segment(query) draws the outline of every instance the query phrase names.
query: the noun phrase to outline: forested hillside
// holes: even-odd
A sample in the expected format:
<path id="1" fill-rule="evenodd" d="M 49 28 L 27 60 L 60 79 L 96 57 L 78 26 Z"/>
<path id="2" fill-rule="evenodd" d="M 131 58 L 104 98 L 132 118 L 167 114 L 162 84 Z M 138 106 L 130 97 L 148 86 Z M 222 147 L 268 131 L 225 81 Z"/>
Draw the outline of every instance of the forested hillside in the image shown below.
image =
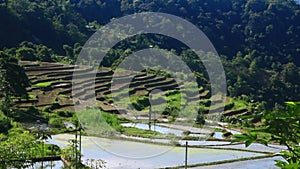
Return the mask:
<path id="1" fill-rule="evenodd" d="M 0 48 L 11 56 L 26 60 L 56 61 L 73 63 L 86 40 L 99 28 L 113 19 L 137 12 L 149 11 L 170 13 L 188 20 L 199 27 L 210 39 L 221 56 L 226 71 L 229 95 L 235 97 L 262 102 L 265 107 L 272 108 L 277 103 L 281 104 L 285 101 L 292 100 L 300 100 L 300 5 L 294 0 L 171 0 L 167 1 L 155 0 L 151 1 L 145 0 L 69 0 L 65 1 L 59 0 L 0 0 L 0 18 L 1 22 L 0 31 Z M 102 65 L 109 66 L 120 62 L 120 57 L 127 48 L 133 51 L 153 45 L 170 50 L 174 48 L 178 55 L 182 56 L 189 66 L 197 72 L 199 82 L 208 82 L 205 73 L 200 66 L 196 65 L 191 52 L 183 47 L 176 41 L 156 35 L 135 36 L 136 40 L 113 50 Z"/>

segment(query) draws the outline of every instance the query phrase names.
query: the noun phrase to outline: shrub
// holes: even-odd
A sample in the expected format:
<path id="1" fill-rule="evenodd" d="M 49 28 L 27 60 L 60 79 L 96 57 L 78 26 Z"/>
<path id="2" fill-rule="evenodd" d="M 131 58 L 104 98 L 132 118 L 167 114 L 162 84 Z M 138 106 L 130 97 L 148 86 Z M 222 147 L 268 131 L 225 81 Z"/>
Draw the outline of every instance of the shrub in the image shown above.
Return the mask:
<path id="1" fill-rule="evenodd" d="M 63 128 L 64 126 L 64 124 L 61 119 L 54 118 L 50 118 L 49 123 L 52 127 L 59 128 Z"/>
<path id="2" fill-rule="evenodd" d="M 57 114 L 62 117 L 72 117 L 73 115 L 73 113 L 68 111 L 58 111 Z"/>
<path id="3" fill-rule="evenodd" d="M 52 111 L 51 106 L 46 106 L 48 107 L 45 107 L 43 111 L 49 113 L 53 112 Z"/>
<path id="4" fill-rule="evenodd" d="M 12 127 L 10 120 L 10 119 L 4 116 L 3 115 L 2 117 L 0 113 L 0 134 L 1 133 L 7 134 L 9 129 L 13 128 Z"/>
<path id="5" fill-rule="evenodd" d="M 196 118 L 196 124 L 204 125 L 205 124 L 205 120 L 204 115 L 200 114 L 198 114 Z"/>

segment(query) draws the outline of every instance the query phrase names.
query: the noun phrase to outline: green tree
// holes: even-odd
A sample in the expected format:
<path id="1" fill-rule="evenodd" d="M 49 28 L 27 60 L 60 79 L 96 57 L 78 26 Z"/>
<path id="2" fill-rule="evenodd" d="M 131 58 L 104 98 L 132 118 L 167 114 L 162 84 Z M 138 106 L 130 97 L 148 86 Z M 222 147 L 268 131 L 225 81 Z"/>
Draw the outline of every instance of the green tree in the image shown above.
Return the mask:
<path id="1" fill-rule="evenodd" d="M 24 46 L 16 50 L 16 57 L 22 60 L 34 61 L 37 60 L 37 57 L 36 57 L 34 49 L 27 47 Z"/>
<path id="2" fill-rule="evenodd" d="M 205 118 L 203 114 L 199 113 L 196 118 L 196 124 L 203 125 L 205 124 Z"/>
<path id="3" fill-rule="evenodd" d="M 4 97 L 3 94 L 5 92 L 6 96 L 10 96 L 8 95 L 15 96 L 27 96 L 26 87 L 30 86 L 29 85 L 29 81 L 26 74 L 25 73 L 24 69 L 18 64 L 18 60 L 16 59 L 12 56 L 2 51 L 0 51 L 0 75 L 1 83 L 0 81 L 2 95 L 0 95 L 0 96 Z"/>
<path id="4" fill-rule="evenodd" d="M 65 159 L 70 162 L 72 166 L 78 166 L 78 163 L 81 163 L 81 161 L 79 161 L 81 156 L 82 156 L 79 151 L 78 148 L 78 141 L 74 139 L 70 139 L 72 140 L 68 140 L 68 146 L 62 150 L 62 154 Z"/>
<path id="5" fill-rule="evenodd" d="M 52 56 L 54 53 L 52 50 L 43 45 L 44 46 L 41 46 L 39 47 L 36 55 L 38 60 L 46 62 L 51 62 L 52 60 Z"/>
<path id="6" fill-rule="evenodd" d="M 287 147 L 287 150 L 283 150 L 280 154 L 286 161 L 277 161 L 276 166 L 286 169 L 296 169 L 300 168 L 300 144 L 299 146 L 300 138 L 300 102 L 286 102 L 286 107 L 276 110 L 269 112 L 263 113 L 262 119 L 264 120 L 263 129 L 259 130 L 255 130 L 247 134 L 233 135 L 237 138 L 232 141 L 235 142 L 245 141 L 245 145 L 248 146 L 254 142 L 258 142 L 262 143 L 266 145 L 274 142 L 278 143 Z M 269 139 L 258 137 L 257 132 L 267 133 L 271 134 L 271 138 Z"/>
<path id="7" fill-rule="evenodd" d="M 28 159 L 35 157 L 34 153 L 36 149 L 37 145 L 37 143 L 34 138 L 30 133 L 26 132 L 22 132 L 15 135 L 10 135 L 7 139 L 3 140 L 1 140 L 0 145 L 0 168 L 23 168 L 28 167 L 31 165 L 31 161 Z"/>
<path id="8" fill-rule="evenodd" d="M 51 135 L 43 129 L 42 128 L 38 128 L 38 129 L 39 130 L 35 131 L 35 135 L 36 139 L 37 139 L 41 142 L 42 146 L 41 151 L 41 157 L 44 158 L 45 156 L 45 141 L 50 138 L 51 140 Z M 42 169 L 43 167 L 43 158 L 42 160 Z"/>
<path id="9" fill-rule="evenodd" d="M 2 111 L 0 111 L 0 135 L 1 133 L 8 134 L 9 129 L 10 129 L 12 128 L 11 119 L 4 115 Z"/>
<path id="10" fill-rule="evenodd" d="M 65 50 L 65 54 L 68 58 L 73 59 L 74 57 L 74 52 L 72 48 L 73 47 L 68 46 L 70 45 L 65 44 L 64 46 L 63 44 L 63 49 Z"/>

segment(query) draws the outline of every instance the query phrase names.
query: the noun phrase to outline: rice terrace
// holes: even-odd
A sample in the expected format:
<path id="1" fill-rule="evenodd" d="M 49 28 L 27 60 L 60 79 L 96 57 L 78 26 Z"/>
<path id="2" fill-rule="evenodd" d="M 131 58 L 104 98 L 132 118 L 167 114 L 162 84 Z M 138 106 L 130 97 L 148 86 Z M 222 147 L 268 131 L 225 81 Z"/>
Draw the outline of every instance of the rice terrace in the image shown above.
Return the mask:
<path id="1" fill-rule="evenodd" d="M 150 131 L 148 127 L 149 97 L 149 92 L 155 89 L 167 90 L 166 99 L 173 105 L 180 104 L 179 85 L 175 83 L 174 79 L 146 72 L 140 72 L 134 79 L 130 86 L 131 101 L 141 110 L 140 118 L 130 116 L 130 112 L 124 107 L 122 107 L 123 113 L 119 114 L 111 100 L 110 91 L 110 87 L 114 90 L 119 90 L 122 95 L 122 86 L 126 86 L 129 84 L 117 84 L 117 86 L 111 86 L 111 82 L 113 71 L 105 67 L 105 71 L 97 74 L 95 88 L 98 104 L 103 113 L 114 114 L 110 117 L 117 121 L 121 131 L 120 136 L 112 145 L 107 145 L 106 149 L 117 147 L 131 147 L 128 145 L 141 146 L 149 152 L 156 152 L 158 147 L 165 148 L 169 143 L 167 135 L 179 136 L 187 130 L 182 126 L 168 125 L 168 121 L 172 118 L 173 114 L 157 115 L 153 121 L 153 126 Z M 263 159 L 262 164 L 259 165 L 272 163 L 272 159 L 278 159 L 274 154 L 285 148 L 274 145 L 269 147 L 256 143 L 246 149 L 243 144 L 231 143 L 231 134 L 239 134 L 242 130 L 227 126 L 225 123 L 207 125 L 207 129 L 191 132 L 185 136 L 185 138 L 176 142 L 176 148 L 172 149 L 163 155 L 168 160 L 160 163 L 160 156 L 152 158 L 144 164 L 148 164 L 149 168 L 154 167 L 152 164 L 156 159 L 155 166 L 163 167 L 170 167 L 183 166 L 184 162 L 184 150 L 185 140 L 189 140 L 190 152 L 189 157 L 190 161 L 189 166 L 201 166 L 226 163 L 233 163 L 237 161 L 252 160 Z M 49 125 L 59 130 L 72 132 L 74 126 L 72 125 L 73 115 L 71 114 L 73 106 L 71 91 L 72 77 L 73 71 L 79 71 L 84 74 L 89 73 L 89 69 L 79 70 L 74 66 L 56 63 L 23 61 L 21 62 L 32 85 L 27 90 L 30 97 L 16 101 L 20 108 L 28 108 L 34 106 L 44 110 L 49 119 Z M 86 152 L 82 158 L 91 159 L 97 158 L 105 160 L 113 155 L 101 149 L 102 147 L 97 145 L 97 142 L 102 142 L 101 138 L 83 136 L 82 140 L 83 152 Z M 248 104 L 244 101 L 227 98 L 224 112 L 222 115 L 226 118 L 237 118 L 240 116 L 249 114 Z M 209 91 L 199 86 L 199 94 L 189 98 L 183 97 L 186 102 L 201 101 L 197 104 L 203 105 L 203 111 L 208 112 L 210 99 Z M 140 159 L 128 160 L 121 159 L 117 166 L 114 161 L 121 157 L 117 157 L 113 161 L 107 160 L 107 164 L 108 168 L 129 167 L 134 166 Z M 53 140 L 49 140 L 50 143 L 58 144 L 63 147 L 67 145 L 68 139 L 75 137 L 71 135 L 60 134 L 52 136 Z M 88 86 L 93 82 L 86 80 L 81 85 L 85 90 L 89 90 Z M 197 141 L 202 134 L 204 138 L 208 133 L 209 137 L 206 141 Z M 151 96 L 155 99 L 164 99 L 160 93 Z M 118 78 L 127 78 L 126 73 Z M 217 113 L 218 107 L 217 105 L 213 107 Z M 125 154 L 131 150 L 122 150 Z M 208 152 L 209 158 L 205 157 Z M 32 118 L 36 117 L 33 113 Z M 86 96 L 83 91 L 82 95 Z M 98 151 L 94 152 L 96 148 Z M 215 160 L 217 158 L 222 160 Z"/>
<path id="2" fill-rule="evenodd" d="M 0 114 L 0 169 L 154 169 L 258 169 L 262 168 L 277 169 L 300 169 L 300 5 L 298 0 L 150 0 L 0 0 Z"/>

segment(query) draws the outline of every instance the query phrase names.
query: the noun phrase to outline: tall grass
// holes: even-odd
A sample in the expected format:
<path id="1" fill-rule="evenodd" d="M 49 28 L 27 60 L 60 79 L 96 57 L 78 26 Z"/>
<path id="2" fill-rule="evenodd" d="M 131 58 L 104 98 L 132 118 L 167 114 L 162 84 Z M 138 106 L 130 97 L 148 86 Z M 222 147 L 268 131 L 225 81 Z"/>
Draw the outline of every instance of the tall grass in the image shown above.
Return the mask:
<path id="1" fill-rule="evenodd" d="M 117 134 L 123 130 L 123 128 L 120 124 L 120 122 L 117 116 L 117 115 L 104 112 L 99 109 L 93 108 L 89 108 L 91 109 L 86 109 L 79 112 L 77 114 L 79 120 L 83 125 L 85 130 L 87 134 L 91 135 L 109 137 Z"/>

